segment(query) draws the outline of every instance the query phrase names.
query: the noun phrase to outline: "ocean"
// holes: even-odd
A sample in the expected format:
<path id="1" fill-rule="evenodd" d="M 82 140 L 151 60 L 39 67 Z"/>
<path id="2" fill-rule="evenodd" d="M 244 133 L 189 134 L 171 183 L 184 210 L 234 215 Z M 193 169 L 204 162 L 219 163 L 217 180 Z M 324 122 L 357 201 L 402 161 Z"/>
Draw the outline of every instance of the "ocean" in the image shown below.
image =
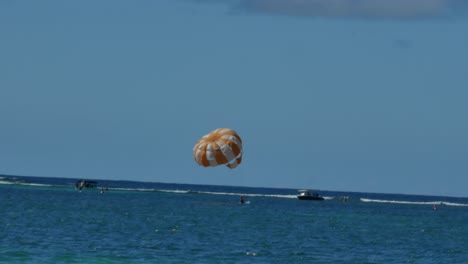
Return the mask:
<path id="1" fill-rule="evenodd" d="M 319 191 L 319 195 L 325 196 L 325 201 L 302 201 L 297 199 L 297 189 L 282 189 L 218 186 L 97 180 L 97 188 L 85 188 L 80 191 L 75 188 L 75 182 L 79 179 L 10 176 L 0 174 L 0 263 L 451 263 L 468 263 L 468 198 L 391 194 Z M 241 195 L 246 201 L 245 205 L 238 202 Z"/>

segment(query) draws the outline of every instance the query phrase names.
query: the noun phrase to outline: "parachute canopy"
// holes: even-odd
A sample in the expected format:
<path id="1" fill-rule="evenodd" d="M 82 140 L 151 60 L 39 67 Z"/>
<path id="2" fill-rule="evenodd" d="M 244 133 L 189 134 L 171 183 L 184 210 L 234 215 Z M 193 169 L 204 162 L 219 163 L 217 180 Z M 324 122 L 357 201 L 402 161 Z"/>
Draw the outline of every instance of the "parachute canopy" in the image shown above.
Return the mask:
<path id="1" fill-rule="evenodd" d="M 194 160 L 200 165 L 206 167 L 214 167 L 220 165 L 225 165 L 232 169 L 237 167 L 242 162 L 242 141 L 238 134 L 234 131 L 228 128 L 219 128 L 202 137 L 196 144 L 193 149 Z"/>

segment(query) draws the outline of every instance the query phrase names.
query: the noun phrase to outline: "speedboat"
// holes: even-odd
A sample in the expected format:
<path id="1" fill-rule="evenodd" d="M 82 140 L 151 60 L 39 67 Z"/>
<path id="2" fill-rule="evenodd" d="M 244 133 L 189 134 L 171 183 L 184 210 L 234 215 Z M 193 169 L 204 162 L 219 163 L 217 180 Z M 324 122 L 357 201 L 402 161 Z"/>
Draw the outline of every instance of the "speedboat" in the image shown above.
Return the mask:
<path id="1" fill-rule="evenodd" d="M 312 193 L 308 190 L 299 190 L 300 194 L 298 195 L 297 196 L 299 200 L 323 200 L 325 199 L 317 194 L 319 193 L 313 192 Z"/>
<path id="2" fill-rule="evenodd" d="M 84 188 L 95 188 L 97 186 L 97 182 L 95 181 L 80 180 L 75 183 L 75 188 L 81 191 Z"/>

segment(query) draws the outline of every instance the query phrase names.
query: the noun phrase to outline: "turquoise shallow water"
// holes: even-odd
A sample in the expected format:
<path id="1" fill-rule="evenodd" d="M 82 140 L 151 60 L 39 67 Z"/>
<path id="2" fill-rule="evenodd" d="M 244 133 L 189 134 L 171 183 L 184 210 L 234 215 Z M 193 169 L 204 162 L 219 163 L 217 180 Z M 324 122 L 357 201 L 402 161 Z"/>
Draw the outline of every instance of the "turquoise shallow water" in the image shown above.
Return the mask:
<path id="1" fill-rule="evenodd" d="M 98 189 L 88 189 L 78 192 L 73 187 L 74 181 L 69 179 L 37 178 L 4 178 L 0 180 L 0 263 L 311 263 L 468 263 L 468 198 L 459 198 L 380 194 L 321 192 L 328 199 L 321 202 L 295 200 L 296 190 L 211 186 L 99 181 L 102 186 L 110 186 L 110 190 L 101 194 Z M 237 202 L 241 193 L 251 203 L 242 205 Z M 349 196 L 350 200 L 346 203 L 340 201 L 339 196 Z M 437 210 L 433 209 L 433 203 L 437 203 Z"/>

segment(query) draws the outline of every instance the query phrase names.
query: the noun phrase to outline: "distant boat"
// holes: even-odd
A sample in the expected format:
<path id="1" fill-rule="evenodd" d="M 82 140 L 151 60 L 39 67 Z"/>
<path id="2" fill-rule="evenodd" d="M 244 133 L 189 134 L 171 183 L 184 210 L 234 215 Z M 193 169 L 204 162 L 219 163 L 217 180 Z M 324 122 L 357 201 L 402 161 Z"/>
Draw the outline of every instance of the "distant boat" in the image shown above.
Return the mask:
<path id="1" fill-rule="evenodd" d="M 78 190 L 82 190 L 84 188 L 95 188 L 97 186 L 97 182 L 95 181 L 80 180 L 75 183 L 75 188 Z"/>
<path id="2" fill-rule="evenodd" d="M 319 194 L 315 192 L 311 192 L 308 190 L 299 190 L 300 194 L 296 197 L 300 200 L 324 200 L 324 198 L 318 195 Z"/>

